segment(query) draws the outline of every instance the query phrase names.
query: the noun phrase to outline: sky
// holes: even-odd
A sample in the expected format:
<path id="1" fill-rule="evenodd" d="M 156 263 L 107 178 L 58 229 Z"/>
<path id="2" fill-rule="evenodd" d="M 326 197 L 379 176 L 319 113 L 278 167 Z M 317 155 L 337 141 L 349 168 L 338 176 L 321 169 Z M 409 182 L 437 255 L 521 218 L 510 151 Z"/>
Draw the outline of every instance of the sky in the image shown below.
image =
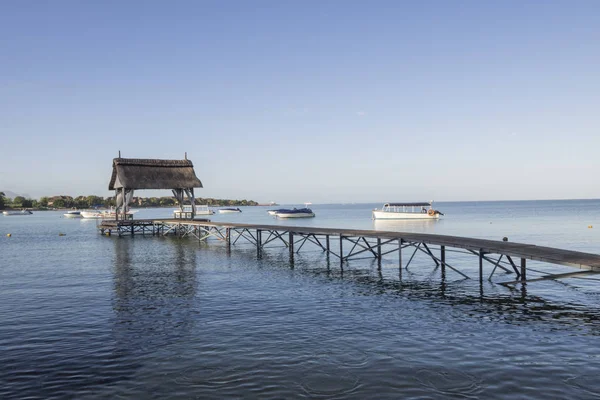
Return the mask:
<path id="1" fill-rule="evenodd" d="M 0 1 L 0 189 L 38 197 L 62 194 L 111 196 L 108 186 L 113 158 L 119 156 L 135 158 L 182 159 L 186 151 L 204 187 L 196 196 L 290 203 L 320 203 L 600 198 L 600 1 L 185 1 L 24 1 Z M 170 192 L 139 192 L 137 196 L 166 195 Z"/>

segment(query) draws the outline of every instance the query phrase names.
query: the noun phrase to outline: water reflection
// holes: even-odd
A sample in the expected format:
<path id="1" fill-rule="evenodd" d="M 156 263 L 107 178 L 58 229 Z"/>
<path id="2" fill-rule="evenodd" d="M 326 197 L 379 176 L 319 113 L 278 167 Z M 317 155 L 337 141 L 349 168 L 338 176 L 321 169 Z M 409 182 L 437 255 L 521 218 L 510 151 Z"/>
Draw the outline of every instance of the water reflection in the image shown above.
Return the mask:
<path id="1" fill-rule="evenodd" d="M 168 345 L 174 340 L 187 335 L 192 327 L 194 319 L 194 298 L 197 288 L 196 263 L 196 248 L 187 241 L 175 239 L 167 246 L 153 246 L 151 240 L 141 240 L 134 238 L 114 238 L 114 285 L 113 308 L 115 315 L 113 332 L 119 348 L 143 352 L 155 350 Z"/>
<path id="2" fill-rule="evenodd" d="M 425 276 L 404 269 L 399 276 L 397 270 L 387 265 L 380 271 L 376 262 L 363 260 L 363 265 L 359 267 L 354 265 L 341 270 L 336 268 L 332 270 L 325 259 L 317 264 L 308 258 L 301 258 L 298 254 L 295 261 L 296 272 L 324 278 L 334 281 L 342 279 L 346 282 L 354 282 L 356 293 L 363 296 L 390 295 L 415 300 L 433 301 L 437 307 L 450 306 L 453 311 L 463 309 L 455 316 L 459 319 L 479 318 L 500 321 L 513 325 L 526 325 L 534 322 L 556 325 L 555 329 L 564 330 L 589 328 L 589 334 L 600 335 L 600 311 L 595 308 L 572 302 L 550 300 L 544 297 L 528 293 L 526 284 L 513 287 L 500 287 L 493 283 L 474 279 L 448 282 L 445 272 L 440 275 L 433 274 L 437 268 Z"/>

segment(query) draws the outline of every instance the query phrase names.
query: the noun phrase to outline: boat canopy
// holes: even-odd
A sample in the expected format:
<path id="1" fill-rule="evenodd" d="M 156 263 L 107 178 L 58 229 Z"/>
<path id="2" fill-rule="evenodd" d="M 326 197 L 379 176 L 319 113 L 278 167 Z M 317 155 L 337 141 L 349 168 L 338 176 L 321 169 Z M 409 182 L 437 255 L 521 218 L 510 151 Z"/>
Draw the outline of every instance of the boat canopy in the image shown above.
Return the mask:
<path id="1" fill-rule="evenodd" d="M 431 203 L 429 202 L 417 202 L 413 203 L 387 203 L 383 206 L 386 207 L 395 207 L 410 206 L 414 206 L 418 207 L 423 206 L 431 206 Z"/>

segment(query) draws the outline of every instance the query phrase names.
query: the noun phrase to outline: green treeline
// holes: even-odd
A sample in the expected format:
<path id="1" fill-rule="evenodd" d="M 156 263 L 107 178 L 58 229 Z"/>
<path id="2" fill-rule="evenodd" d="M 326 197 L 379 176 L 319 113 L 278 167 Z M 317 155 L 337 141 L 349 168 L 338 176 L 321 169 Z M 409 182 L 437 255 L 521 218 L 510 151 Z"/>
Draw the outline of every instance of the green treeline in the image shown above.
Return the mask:
<path id="1" fill-rule="evenodd" d="M 18 196 L 13 199 L 7 198 L 3 192 L 0 192 L 0 209 L 5 208 L 35 208 L 42 209 L 65 208 L 87 209 L 88 208 L 107 208 L 115 206 L 115 197 L 85 196 L 81 196 L 73 197 L 64 195 L 48 197 L 42 197 L 38 200 L 34 199 L 28 199 L 21 196 Z M 174 197 L 134 197 L 129 207 L 161 207 L 176 206 L 177 202 Z M 258 203 L 252 200 L 237 200 L 225 199 L 203 198 L 196 198 L 194 202 L 198 205 L 221 206 L 256 206 Z"/>

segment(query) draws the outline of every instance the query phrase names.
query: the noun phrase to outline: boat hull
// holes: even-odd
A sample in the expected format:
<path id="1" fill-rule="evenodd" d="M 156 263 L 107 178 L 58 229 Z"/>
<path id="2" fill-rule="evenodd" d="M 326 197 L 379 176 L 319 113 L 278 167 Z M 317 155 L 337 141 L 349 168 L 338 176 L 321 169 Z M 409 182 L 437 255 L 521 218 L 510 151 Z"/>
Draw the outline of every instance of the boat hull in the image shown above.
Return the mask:
<path id="1" fill-rule="evenodd" d="M 229 213 L 239 213 L 242 211 L 240 210 L 218 210 L 220 214 Z"/>
<path id="2" fill-rule="evenodd" d="M 29 215 L 33 213 L 30 211 L 25 210 L 23 211 L 3 211 L 2 214 L 6 216 L 10 216 L 25 215 Z"/>
<path id="3" fill-rule="evenodd" d="M 315 217 L 315 214 L 311 212 L 312 213 L 291 213 L 279 212 L 275 214 L 277 218 L 306 218 Z"/>
<path id="4" fill-rule="evenodd" d="M 436 213 L 432 215 L 427 214 L 429 213 L 415 212 L 397 212 L 387 211 L 375 210 L 371 213 L 373 214 L 373 219 L 439 219 L 441 214 Z"/>
<path id="5" fill-rule="evenodd" d="M 63 214 L 65 218 L 82 218 L 82 216 L 80 212 L 73 212 L 71 213 L 67 213 Z"/>

